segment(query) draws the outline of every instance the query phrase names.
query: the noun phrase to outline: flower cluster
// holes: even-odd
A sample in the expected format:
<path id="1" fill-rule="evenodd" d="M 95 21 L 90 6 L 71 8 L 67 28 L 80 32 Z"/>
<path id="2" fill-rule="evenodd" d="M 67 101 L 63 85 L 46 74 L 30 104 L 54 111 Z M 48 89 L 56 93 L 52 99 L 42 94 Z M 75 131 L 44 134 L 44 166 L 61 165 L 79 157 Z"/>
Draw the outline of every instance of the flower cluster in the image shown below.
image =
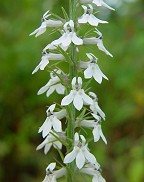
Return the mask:
<path id="1" fill-rule="evenodd" d="M 42 34 L 51 27 L 57 29 L 61 34 L 61 36 L 47 45 L 43 50 L 41 60 L 32 73 L 33 74 L 40 70 L 47 70 L 50 74 L 50 80 L 38 91 L 38 95 L 45 93 L 48 98 L 54 91 L 61 95 L 61 104 L 53 103 L 46 111 L 46 118 L 38 132 L 42 134 L 43 139 L 42 143 L 38 145 L 37 150 L 44 148 L 44 153 L 47 154 L 52 146 L 60 152 L 63 163 L 63 167 L 57 170 L 53 170 L 56 168 L 56 163 L 50 163 L 46 169 L 46 175 L 43 182 L 54 182 L 58 179 L 69 173 L 69 165 L 67 164 L 73 163 L 75 170 L 80 173 L 84 173 L 92 177 L 92 182 L 105 182 L 104 178 L 101 175 L 101 168 L 94 155 L 90 151 L 88 147 L 88 143 L 80 128 L 86 129 L 87 128 L 92 129 L 92 137 L 94 142 L 98 142 L 101 137 L 105 144 L 108 144 L 102 130 L 102 121 L 105 120 L 105 114 L 98 105 L 98 100 L 97 95 L 93 92 L 89 92 L 87 88 L 93 78 L 98 84 L 101 84 L 103 79 L 109 80 L 101 70 L 98 64 L 99 62 L 97 57 L 93 53 L 89 52 L 86 53 L 84 58 L 80 58 L 80 51 L 79 47 L 91 44 L 94 45 L 96 44 L 99 50 L 112 57 L 112 55 L 105 47 L 103 43 L 103 37 L 101 32 L 97 28 L 99 24 L 105 24 L 109 22 L 99 19 L 95 15 L 94 9 L 102 6 L 111 10 L 115 10 L 102 0 L 79 0 L 74 8 L 75 15 L 71 16 L 67 15 L 65 10 L 63 10 L 65 20 L 58 16 L 54 16 L 60 19 L 53 19 L 49 10 L 43 15 L 42 22 L 39 28 L 38 28 L 29 35 L 35 35 L 36 37 Z M 86 37 L 89 34 L 81 35 L 79 29 L 81 30 L 87 24 L 92 27 L 93 35 L 92 37 Z M 56 65 L 62 62 L 64 62 L 70 68 L 66 73 Z M 66 155 L 61 152 L 62 146 L 65 146 L 67 150 Z M 63 127 L 61 119 L 66 120 L 68 127 Z M 82 11 L 77 11 L 80 7 Z M 69 133 L 73 133 L 70 137 Z M 80 13 L 84 10 L 83 14 Z M 58 105 L 60 109 L 57 108 Z"/>

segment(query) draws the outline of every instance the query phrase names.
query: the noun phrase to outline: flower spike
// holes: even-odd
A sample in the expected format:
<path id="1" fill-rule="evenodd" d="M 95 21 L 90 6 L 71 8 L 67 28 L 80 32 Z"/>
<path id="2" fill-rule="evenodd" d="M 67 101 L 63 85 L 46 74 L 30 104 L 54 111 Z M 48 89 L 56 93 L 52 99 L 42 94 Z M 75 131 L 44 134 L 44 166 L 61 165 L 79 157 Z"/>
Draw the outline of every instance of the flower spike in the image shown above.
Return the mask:
<path id="1" fill-rule="evenodd" d="M 34 35 L 36 37 L 44 33 L 48 27 L 55 28 L 55 29 L 51 31 L 49 35 L 54 33 L 57 31 L 61 34 L 58 38 L 46 44 L 45 48 L 43 48 L 41 60 L 32 73 L 33 74 L 40 70 L 44 70 L 48 67 L 47 71 L 49 79 L 47 83 L 37 91 L 37 95 L 45 93 L 48 98 L 55 91 L 60 94 L 58 99 L 53 101 L 55 102 L 46 109 L 46 119 L 40 127 L 38 133 L 42 133 L 43 141 L 37 146 L 36 150 L 44 149 L 44 154 L 48 154 L 52 146 L 57 150 L 63 162 L 63 164 L 56 169 L 56 163 L 54 162 L 49 164 L 46 169 L 46 174 L 43 182 L 56 182 L 60 178 L 67 175 L 67 182 L 74 181 L 74 172 L 83 173 L 91 176 L 93 182 L 105 182 L 105 180 L 101 174 L 101 168 L 94 155 L 90 152 L 89 145 L 90 139 L 86 138 L 83 134 L 89 134 L 84 130 L 88 129 L 92 130 L 93 140 L 96 144 L 101 138 L 106 145 L 107 141 L 102 130 L 102 123 L 105 118 L 105 114 L 99 106 L 97 96 L 94 92 L 90 91 L 90 84 L 93 79 L 101 85 L 103 79 L 109 80 L 108 79 L 101 70 L 98 64 L 99 60 L 95 55 L 95 53 L 85 52 L 86 59 L 80 61 L 81 55 L 81 48 L 88 44 L 96 45 L 98 49 L 102 51 L 109 56 L 113 57 L 111 53 L 106 49 L 103 43 L 103 34 L 96 28 L 102 24 L 107 24 L 108 22 L 100 19 L 95 16 L 95 4 L 97 8 L 102 6 L 111 10 L 115 10 L 104 2 L 106 0 L 74 0 L 69 2 L 69 7 L 70 11 L 68 15 L 67 12 L 63 7 L 62 9 L 65 19 L 60 18 L 59 16 L 46 11 L 43 15 L 41 25 L 29 35 Z M 63 144 L 66 149 L 66 155 L 64 156 L 62 152 Z M 83 7 L 83 14 L 77 9 Z M 90 37 L 91 33 L 97 34 L 96 36 Z M 59 99 L 61 99 L 61 104 L 57 103 Z M 55 108 L 59 104 L 60 109 Z M 60 95 L 64 95 L 62 100 Z M 49 64 L 54 61 L 57 63 Z M 52 16 L 57 18 L 53 20 Z M 64 123 L 68 126 L 63 126 Z M 85 30 L 82 30 L 84 26 Z"/>

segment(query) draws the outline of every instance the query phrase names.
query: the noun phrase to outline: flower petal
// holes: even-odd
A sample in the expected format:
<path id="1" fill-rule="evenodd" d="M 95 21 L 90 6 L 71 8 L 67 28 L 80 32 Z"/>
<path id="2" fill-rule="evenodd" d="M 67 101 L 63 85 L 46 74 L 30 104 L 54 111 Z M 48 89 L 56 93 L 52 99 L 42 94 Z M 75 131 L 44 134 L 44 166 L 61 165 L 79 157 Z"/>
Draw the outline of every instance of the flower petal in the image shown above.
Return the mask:
<path id="1" fill-rule="evenodd" d="M 56 104 L 52 104 L 48 109 L 47 111 L 53 112 L 56 106 Z"/>
<path id="2" fill-rule="evenodd" d="M 82 15 L 82 16 L 78 18 L 78 23 L 87 23 L 87 19 L 85 15 Z"/>
<path id="3" fill-rule="evenodd" d="M 109 23 L 106 21 L 104 21 L 97 18 L 92 14 L 89 16 L 89 24 L 93 26 L 96 26 L 100 23 Z"/>
<path id="4" fill-rule="evenodd" d="M 98 131 L 98 126 L 96 125 L 93 130 L 92 133 L 93 133 L 94 141 L 95 142 L 97 142 L 100 138 L 99 129 Z"/>
<path id="5" fill-rule="evenodd" d="M 41 149 L 47 144 L 48 140 L 48 138 L 46 138 L 41 144 L 37 146 L 36 150 L 40 150 Z"/>
<path id="6" fill-rule="evenodd" d="M 80 111 L 81 110 L 83 106 L 83 102 L 82 97 L 79 93 L 80 92 L 77 92 L 74 98 L 73 103 L 75 108 Z"/>
<path id="7" fill-rule="evenodd" d="M 96 175 L 94 175 L 92 179 L 92 182 L 100 182 L 98 176 Z"/>
<path id="8" fill-rule="evenodd" d="M 56 92 L 59 94 L 64 94 L 65 90 L 65 88 L 62 84 L 59 84 L 55 85 Z"/>
<path id="9" fill-rule="evenodd" d="M 93 65 L 93 72 L 94 70 L 93 75 L 94 78 L 100 85 L 102 81 L 102 76 L 101 71 L 97 64 Z"/>
<path id="10" fill-rule="evenodd" d="M 72 38 L 72 42 L 76 45 L 82 45 L 83 44 L 83 40 L 81 38 L 77 37 L 76 33 L 74 32 L 73 31 Z"/>
<path id="11" fill-rule="evenodd" d="M 56 132 L 62 132 L 62 125 L 60 120 L 59 120 L 54 116 L 52 120 L 53 124 L 52 122 L 53 127 Z"/>
<path id="12" fill-rule="evenodd" d="M 33 70 L 32 74 L 36 73 L 39 69 L 40 67 L 40 65 L 39 65 Z"/>
<path id="13" fill-rule="evenodd" d="M 79 169 L 80 169 L 84 166 L 85 162 L 85 157 L 81 149 L 80 149 L 76 157 L 76 164 Z"/>
<path id="14" fill-rule="evenodd" d="M 100 175 L 99 174 L 98 182 L 106 182 L 106 180 Z"/>
<path id="15" fill-rule="evenodd" d="M 97 42 L 97 45 L 99 49 L 100 50 L 104 52 L 108 55 L 112 57 L 114 56 L 109 52 L 107 51 L 103 44 L 102 40 L 98 39 L 100 40 Z"/>
<path id="16" fill-rule="evenodd" d="M 58 141 L 57 141 L 53 143 L 54 148 L 57 148 L 55 149 L 59 148 L 61 151 L 62 147 L 62 143 Z"/>
<path id="17" fill-rule="evenodd" d="M 74 97 L 74 91 L 72 89 L 69 94 L 69 95 L 66 96 L 62 99 L 61 104 L 63 106 L 68 105 L 73 101 Z"/>
<path id="18" fill-rule="evenodd" d="M 74 144 L 75 146 L 78 145 L 79 141 L 79 134 L 76 132 L 74 136 Z"/>
<path id="19" fill-rule="evenodd" d="M 96 159 L 94 155 L 89 152 L 86 146 L 85 145 L 84 152 L 83 150 L 85 158 L 92 164 L 95 164 L 96 163 Z"/>
<path id="20" fill-rule="evenodd" d="M 87 94 L 86 95 L 83 89 L 81 90 L 82 92 L 82 97 L 85 103 L 86 104 L 90 105 L 94 102 L 93 101 Z"/>
<path id="21" fill-rule="evenodd" d="M 48 56 L 42 56 L 42 58 L 40 64 L 40 70 L 44 70 L 48 63 L 49 63 Z"/>
<path id="22" fill-rule="evenodd" d="M 106 145 L 107 143 L 107 141 L 102 131 L 101 126 L 100 124 L 99 126 L 98 130 L 99 128 L 99 133 L 102 139 L 105 143 Z"/>
<path id="23" fill-rule="evenodd" d="M 56 165 L 55 161 L 54 163 L 50 163 L 46 169 L 47 170 L 53 171 L 55 169 Z"/>
<path id="24" fill-rule="evenodd" d="M 49 97 L 55 90 L 55 86 L 51 86 L 46 93 L 46 96 Z"/>
<path id="25" fill-rule="evenodd" d="M 91 14 L 92 15 L 89 15 L 88 23 L 93 26 L 98 26 L 99 21 L 98 20 L 95 16 Z"/>
<path id="26" fill-rule="evenodd" d="M 74 147 L 73 151 L 69 153 L 65 156 L 64 161 L 65 164 L 70 163 L 76 158 L 77 154 L 77 148 Z"/>
<path id="27" fill-rule="evenodd" d="M 47 117 L 45 121 L 41 127 L 39 129 L 38 133 L 42 132 L 42 137 L 45 138 L 47 136 L 51 129 L 52 125 L 48 117 Z"/>
<path id="28" fill-rule="evenodd" d="M 49 151 L 52 145 L 52 143 L 49 143 L 45 145 L 44 150 L 44 154 L 47 154 Z"/>
<path id="29" fill-rule="evenodd" d="M 92 77 L 92 72 L 91 65 L 89 63 L 88 67 L 84 72 L 84 77 L 87 79 Z"/>
<path id="30" fill-rule="evenodd" d="M 62 42 L 62 46 L 66 47 L 70 45 L 71 41 L 71 38 L 69 34 L 65 33 L 64 32 L 63 38 L 61 44 Z"/>
<path id="31" fill-rule="evenodd" d="M 46 85 L 39 89 L 38 93 L 36 94 L 38 95 L 42 94 L 48 90 L 49 86 L 49 81 Z"/>

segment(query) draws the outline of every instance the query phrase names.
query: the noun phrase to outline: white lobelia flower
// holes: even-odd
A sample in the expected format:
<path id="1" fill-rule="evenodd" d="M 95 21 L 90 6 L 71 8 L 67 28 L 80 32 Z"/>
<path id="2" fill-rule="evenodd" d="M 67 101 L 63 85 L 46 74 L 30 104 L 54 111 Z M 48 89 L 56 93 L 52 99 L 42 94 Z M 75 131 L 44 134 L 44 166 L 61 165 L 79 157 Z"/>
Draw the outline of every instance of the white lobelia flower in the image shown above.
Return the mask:
<path id="1" fill-rule="evenodd" d="M 90 109 L 91 109 L 93 113 L 97 115 L 98 113 L 100 116 L 100 118 L 101 116 L 104 121 L 105 119 L 105 114 L 101 109 L 98 104 L 98 99 L 95 93 L 91 92 L 89 92 L 89 97 L 90 95 L 93 100 L 93 104 L 90 105 Z"/>
<path id="2" fill-rule="evenodd" d="M 61 104 L 62 106 L 69 105 L 72 101 L 73 103 L 75 108 L 80 111 L 82 109 L 83 105 L 91 105 L 93 102 L 91 98 L 86 94 L 85 93 L 83 89 L 81 88 L 82 86 L 82 78 L 80 77 L 78 77 L 77 81 L 75 76 L 72 80 L 71 85 L 72 83 L 72 87 L 73 91 L 72 89 L 69 94 L 62 99 Z"/>
<path id="3" fill-rule="evenodd" d="M 97 37 L 85 38 L 83 39 L 83 43 L 86 44 L 97 44 L 98 49 L 104 52 L 108 55 L 112 57 L 114 56 L 109 52 L 107 51 L 103 44 L 102 38 L 103 40 L 102 34 L 97 28 L 95 32 L 99 35 Z"/>
<path id="4" fill-rule="evenodd" d="M 93 177 L 92 180 L 92 182 L 106 182 L 104 178 L 101 176 L 101 174 L 100 169 L 101 171 L 100 167 L 98 170 L 94 165 L 90 164 L 86 164 L 88 165 L 84 165 L 86 166 L 79 171 L 85 174 L 89 175 Z"/>
<path id="5" fill-rule="evenodd" d="M 59 27 L 63 25 L 63 22 L 59 20 L 52 20 L 47 18 L 50 16 L 51 16 L 51 13 L 50 15 L 48 10 L 43 16 L 41 26 L 35 30 L 35 31 L 30 34 L 30 36 L 35 34 L 35 38 L 36 37 L 42 34 L 46 31 L 46 27 Z"/>
<path id="6" fill-rule="evenodd" d="M 111 7 L 102 0 L 81 0 L 79 1 L 83 4 L 87 4 L 92 3 L 98 6 L 102 6 L 114 11 L 115 11 L 115 9 Z"/>
<path id="7" fill-rule="evenodd" d="M 64 32 L 62 36 L 58 39 L 53 41 L 51 44 L 52 45 L 56 46 L 60 45 L 58 46 L 68 47 L 71 43 L 72 42 L 76 45 L 81 45 L 83 44 L 83 40 L 81 38 L 77 37 L 76 33 L 74 31 L 74 24 L 73 20 L 71 20 L 67 22 L 64 24 Z"/>
<path id="8" fill-rule="evenodd" d="M 99 169 L 99 165 L 96 160 L 96 159 L 93 154 L 90 153 L 86 143 L 85 137 L 82 135 L 78 136 L 80 135 L 77 133 L 75 133 L 74 138 L 74 147 L 72 151 L 72 152 L 69 153 L 65 156 L 64 161 L 65 164 L 70 163 L 75 160 L 76 160 L 76 166 L 80 169 L 84 166 L 86 162 L 88 162 L 92 164 L 95 164 Z M 81 138 L 81 142 L 80 140 Z"/>
<path id="9" fill-rule="evenodd" d="M 94 142 L 97 142 L 100 138 L 100 136 L 105 143 L 106 145 L 107 143 L 107 141 L 102 131 L 101 126 L 101 121 L 99 116 L 95 114 L 92 114 L 95 119 L 96 120 L 84 120 L 79 123 L 80 126 L 93 128 L 93 131 L 92 131 L 94 139 Z"/>
<path id="10" fill-rule="evenodd" d="M 52 128 L 53 128 L 55 132 L 62 132 L 62 125 L 60 120 L 58 119 L 61 119 L 65 117 L 66 115 L 66 110 L 64 109 L 58 112 L 53 112 L 55 108 L 56 104 L 51 105 L 47 110 L 46 113 L 47 113 L 47 117 L 42 126 L 40 127 L 38 132 L 40 132 L 38 133 L 42 132 L 43 139 L 44 138 L 48 135 Z"/>
<path id="11" fill-rule="evenodd" d="M 114 11 L 116 10 L 114 9 L 107 4 L 102 0 L 92 0 L 92 3 L 96 4 L 98 6 L 102 6 Z"/>
<path id="12" fill-rule="evenodd" d="M 45 51 L 42 53 L 42 57 L 40 62 L 37 67 L 36 67 L 32 73 L 32 74 L 36 73 L 39 69 L 42 70 L 44 70 L 47 65 L 49 64 L 49 60 L 63 60 L 66 58 L 61 54 L 59 54 L 49 53 Z"/>
<path id="13" fill-rule="evenodd" d="M 64 168 L 60 168 L 62 169 L 56 170 L 54 172 L 55 166 L 56 168 L 56 163 L 51 163 L 51 165 L 50 163 L 46 169 L 46 175 L 43 181 L 44 182 L 56 182 L 58 178 L 60 178 L 66 174 L 66 169 Z"/>
<path id="14" fill-rule="evenodd" d="M 97 142 L 100 138 L 100 136 L 106 145 L 107 143 L 107 141 L 102 131 L 101 126 L 101 118 L 97 115 L 93 113 L 92 114 L 92 115 L 95 119 L 91 125 L 91 127 L 94 127 L 93 131 L 92 131 L 94 139 L 94 142 Z"/>
<path id="15" fill-rule="evenodd" d="M 58 141 L 56 137 L 58 137 L 60 136 L 52 131 L 50 131 L 50 132 L 43 142 L 39 145 L 38 146 L 36 149 L 37 150 L 39 150 L 43 148 L 44 146 L 44 153 L 47 154 L 52 146 L 57 149 L 58 147 L 61 151 L 62 147 L 62 143 L 59 141 Z"/>
<path id="16" fill-rule="evenodd" d="M 98 59 L 99 58 L 96 58 L 92 53 L 88 53 L 86 54 L 87 56 L 90 60 L 90 61 L 85 64 L 85 62 L 82 62 L 81 60 L 80 65 L 81 69 L 83 65 L 86 64 L 84 65 L 88 67 L 87 68 L 84 72 L 84 76 L 87 80 L 88 79 L 93 77 L 100 85 L 102 81 L 102 78 L 105 78 L 107 81 L 108 79 L 102 72 L 99 67 L 97 63 Z"/>
<path id="17" fill-rule="evenodd" d="M 56 69 L 50 73 L 50 79 L 45 86 L 44 86 L 39 90 L 37 94 L 39 95 L 44 93 L 45 92 L 46 92 L 46 96 L 48 97 L 55 91 L 59 94 L 64 94 L 65 90 L 65 87 L 60 83 L 60 79 L 57 75 L 57 74 L 59 75 L 61 74 L 61 70 L 56 70 Z"/>
<path id="18" fill-rule="evenodd" d="M 49 44 L 43 49 L 44 51 L 49 50 L 55 50 L 59 47 L 57 46 L 61 47 L 64 51 L 67 51 L 68 47 L 69 46 L 63 46 L 62 44 L 58 45 L 54 45 L 52 44 L 53 42 Z"/>
<path id="19" fill-rule="evenodd" d="M 109 23 L 106 21 L 104 21 L 97 18 L 91 13 L 93 13 L 93 9 L 92 5 L 89 4 L 89 6 L 88 4 L 89 8 L 83 5 L 82 6 L 84 10 L 84 14 L 78 19 L 78 23 L 88 23 L 93 26 L 98 26 L 99 23 Z"/>
<path id="20" fill-rule="evenodd" d="M 100 136 L 105 143 L 106 145 L 107 143 L 107 141 L 102 131 L 101 126 L 101 118 L 97 115 L 93 113 L 92 114 L 92 115 L 95 119 L 92 125 L 94 126 L 93 133 L 92 131 L 94 138 L 94 142 L 97 142 L 100 138 Z"/>

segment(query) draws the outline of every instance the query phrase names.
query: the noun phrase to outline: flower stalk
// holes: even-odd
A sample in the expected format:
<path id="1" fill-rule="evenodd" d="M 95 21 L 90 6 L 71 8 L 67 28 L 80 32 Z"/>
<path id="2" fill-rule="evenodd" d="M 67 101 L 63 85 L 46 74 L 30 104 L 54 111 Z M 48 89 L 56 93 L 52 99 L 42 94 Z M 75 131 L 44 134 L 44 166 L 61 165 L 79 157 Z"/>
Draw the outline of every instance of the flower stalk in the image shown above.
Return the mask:
<path id="1" fill-rule="evenodd" d="M 108 79 L 101 70 L 98 64 L 99 62 L 97 56 L 91 53 L 85 53 L 86 62 L 85 59 L 79 60 L 80 54 L 79 46 L 83 46 L 85 44 L 89 45 L 91 44 L 95 46 L 106 54 L 112 57 L 112 54 L 104 47 L 102 34 L 96 27 L 100 24 L 108 23 L 107 21 L 98 19 L 95 15 L 94 10 L 94 6 L 98 7 L 103 6 L 111 10 L 114 10 L 102 0 L 69 0 L 69 16 L 63 8 L 62 9 L 65 19 L 53 14 L 48 11 L 44 13 L 40 27 L 29 35 L 35 35 L 36 37 L 44 33 L 50 27 L 58 29 L 61 33 L 61 35 L 58 39 L 54 40 L 45 47 L 42 52 L 42 56 L 41 60 L 32 73 L 33 74 L 40 70 L 42 71 L 47 70 L 50 74 L 50 78 L 46 85 L 45 85 L 39 90 L 37 94 L 40 95 L 46 92 L 46 96 L 48 97 L 56 91 L 57 94 L 64 95 L 61 100 L 61 104 L 55 103 L 48 107 L 46 111 L 46 119 L 38 131 L 42 136 L 43 140 L 40 145 L 38 145 L 37 150 L 44 148 L 44 153 L 47 154 L 53 146 L 58 152 L 63 162 L 62 167 L 57 169 L 55 162 L 48 165 L 46 169 L 46 175 L 43 182 L 55 182 L 60 178 L 67 175 L 67 182 L 75 182 L 75 173 L 83 173 L 92 177 L 92 182 L 105 182 L 105 181 L 101 174 L 101 168 L 94 155 L 88 147 L 89 143 L 86 141 L 91 141 L 98 142 L 101 137 L 105 144 L 108 144 L 102 130 L 102 124 L 105 119 L 105 114 L 98 105 L 98 99 L 96 94 L 91 91 L 88 93 L 90 89 L 88 87 L 93 78 L 98 84 L 102 83 L 103 79 L 108 80 Z M 92 28 L 93 33 L 92 37 L 87 37 L 88 33 L 86 31 L 85 36 L 80 35 L 76 28 L 82 29 L 85 24 L 89 24 L 90 27 L 94 27 L 96 31 Z M 93 139 L 88 139 L 80 133 L 82 127 L 84 131 L 88 128 L 92 130 Z M 69 69 L 65 72 L 56 66 L 62 62 L 68 65 Z M 63 125 L 60 119 L 66 119 L 66 128 L 63 132 Z M 66 148 L 66 154 L 63 154 L 61 150 L 64 145 Z M 77 11 L 78 7 L 85 11 L 81 16 L 81 11 Z M 58 18 L 58 20 L 52 19 L 54 18 Z M 60 109 L 57 111 L 58 105 Z"/>

